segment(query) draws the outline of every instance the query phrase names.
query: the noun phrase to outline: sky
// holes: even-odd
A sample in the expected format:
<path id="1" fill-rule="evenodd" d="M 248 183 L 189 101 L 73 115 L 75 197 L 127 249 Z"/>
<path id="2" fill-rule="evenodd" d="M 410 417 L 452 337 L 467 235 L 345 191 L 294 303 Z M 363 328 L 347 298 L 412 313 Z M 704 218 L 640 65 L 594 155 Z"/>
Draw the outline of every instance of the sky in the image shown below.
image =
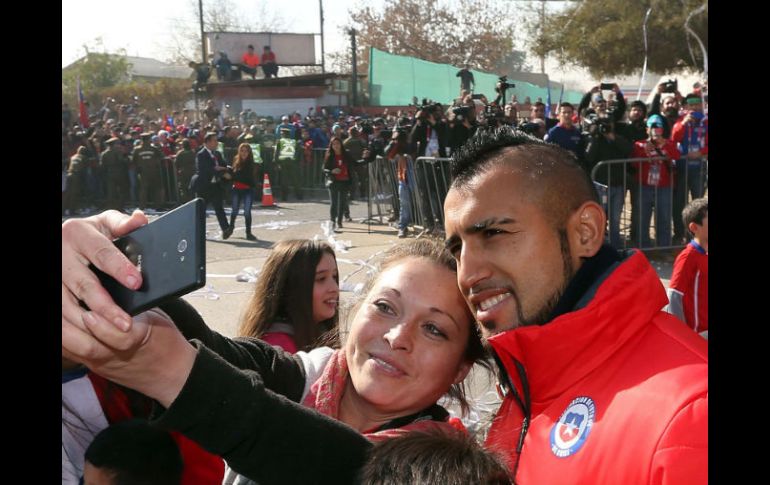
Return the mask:
<path id="1" fill-rule="evenodd" d="M 100 0 L 62 0 L 62 68 L 84 55 L 83 44 L 94 45 L 96 38 L 101 38 L 107 52 L 115 52 L 122 47 L 129 56 L 148 57 L 164 60 L 168 57 L 168 49 L 163 46 L 169 43 L 170 33 L 179 22 L 191 23 L 198 30 L 197 0 L 133 0 L 128 4 L 117 4 Z M 287 32 L 299 33 L 320 33 L 319 0 L 263 0 L 269 12 L 280 12 Z M 324 48 L 327 53 L 349 49 L 349 37 L 340 30 L 349 18 L 348 9 L 364 4 L 380 6 L 383 0 L 323 0 L 324 20 Z M 552 79 L 583 87 L 591 82 L 584 71 L 563 68 L 552 59 L 546 58 L 546 70 Z M 258 2 L 254 0 L 231 0 L 238 8 L 238 12 L 249 12 Z M 549 11 L 562 7 L 567 2 L 546 2 Z M 539 72 L 539 59 L 530 57 L 528 61 L 533 70 Z M 194 14 L 190 5 L 192 1 L 196 5 Z M 331 68 L 327 57 L 326 68 Z M 207 0 L 203 0 L 204 8 Z"/>
<path id="2" fill-rule="evenodd" d="M 162 60 L 167 57 L 164 43 L 169 43 L 170 36 L 169 32 L 178 22 L 194 22 L 194 27 L 198 29 L 197 13 L 193 18 L 189 0 L 132 0 L 129 4 L 108 2 L 101 0 L 62 0 L 62 68 L 84 55 L 83 44 L 93 45 L 96 38 L 101 37 L 107 51 L 112 52 L 124 48 L 128 56 L 150 57 Z M 303 33 L 320 33 L 319 0 L 265 0 L 269 12 L 280 12 L 288 32 Z M 340 28 L 349 17 L 346 9 L 360 2 L 353 0 L 323 0 L 325 52 L 337 51 L 349 47 L 349 38 L 340 32 Z M 231 0 L 244 13 L 257 2 L 253 0 Z"/>

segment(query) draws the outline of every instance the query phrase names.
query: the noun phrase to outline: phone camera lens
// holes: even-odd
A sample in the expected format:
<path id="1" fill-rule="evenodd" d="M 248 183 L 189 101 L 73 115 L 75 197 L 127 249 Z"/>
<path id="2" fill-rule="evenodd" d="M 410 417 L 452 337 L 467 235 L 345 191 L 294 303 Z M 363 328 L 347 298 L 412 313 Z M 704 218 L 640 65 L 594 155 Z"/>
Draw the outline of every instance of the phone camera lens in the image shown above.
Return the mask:
<path id="1" fill-rule="evenodd" d="M 183 253 L 187 248 L 187 246 L 188 244 L 186 239 L 181 239 L 178 244 L 177 249 L 179 253 Z"/>

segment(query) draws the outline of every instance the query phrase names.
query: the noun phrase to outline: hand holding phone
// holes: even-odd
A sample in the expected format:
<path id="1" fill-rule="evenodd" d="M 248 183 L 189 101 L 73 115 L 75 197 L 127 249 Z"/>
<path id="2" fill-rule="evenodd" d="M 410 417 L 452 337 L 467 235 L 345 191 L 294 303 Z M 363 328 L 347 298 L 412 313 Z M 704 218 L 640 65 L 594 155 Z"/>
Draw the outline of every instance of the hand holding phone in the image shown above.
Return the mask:
<path id="1" fill-rule="evenodd" d="M 91 268 L 116 304 L 129 314 L 133 316 L 168 300 L 202 287 L 205 283 L 205 202 L 199 197 L 140 227 L 113 242 L 140 271 L 142 278 L 142 286 L 136 290 L 131 290 L 91 264 Z"/>

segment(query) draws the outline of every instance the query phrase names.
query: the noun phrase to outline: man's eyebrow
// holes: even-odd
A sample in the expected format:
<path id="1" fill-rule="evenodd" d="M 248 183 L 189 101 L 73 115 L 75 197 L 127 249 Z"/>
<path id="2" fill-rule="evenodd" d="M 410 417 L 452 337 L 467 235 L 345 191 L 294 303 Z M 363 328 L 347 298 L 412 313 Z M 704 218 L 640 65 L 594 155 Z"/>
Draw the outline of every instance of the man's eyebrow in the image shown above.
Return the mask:
<path id="1" fill-rule="evenodd" d="M 462 232 L 471 235 L 481 232 L 493 225 L 515 223 L 515 219 L 508 217 L 499 218 L 495 217 L 492 217 L 473 224 L 465 228 Z M 453 235 L 445 241 L 445 247 L 449 249 L 461 241 L 459 235 Z"/>

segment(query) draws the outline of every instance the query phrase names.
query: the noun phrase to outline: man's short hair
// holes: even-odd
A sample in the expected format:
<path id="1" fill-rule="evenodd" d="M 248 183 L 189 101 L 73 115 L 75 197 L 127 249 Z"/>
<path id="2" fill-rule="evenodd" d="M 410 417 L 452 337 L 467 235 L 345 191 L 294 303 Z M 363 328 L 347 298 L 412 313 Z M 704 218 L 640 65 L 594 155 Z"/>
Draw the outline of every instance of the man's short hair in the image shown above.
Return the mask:
<path id="1" fill-rule="evenodd" d="M 690 223 L 695 223 L 699 225 L 703 225 L 703 220 L 708 214 L 708 198 L 698 198 L 690 202 L 682 211 L 682 218 L 685 228 L 688 228 Z"/>
<path id="2" fill-rule="evenodd" d="M 252 49 L 253 51 L 254 47 L 254 46 L 250 44 L 246 47 L 249 49 Z"/>
<path id="3" fill-rule="evenodd" d="M 138 483 L 150 485 L 165 485 L 173 483 L 180 483 L 184 465 L 182 457 L 177 444 L 167 431 L 153 427 L 148 422 L 139 420 L 130 420 L 114 424 L 101 431 L 91 443 L 85 453 L 85 460 L 95 467 L 113 475 L 113 484 Z"/>
<path id="4" fill-rule="evenodd" d="M 463 190 L 473 178 L 497 166 L 505 165 L 514 168 L 531 182 L 524 186 L 533 200 L 543 211 L 555 227 L 561 228 L 571 214 L 587 201 L 600 202 L 595 187 L 587 172 L 579 165 L 574 154 L 554 144 L 545 142 L 518 129 L 507 126 L 497 128 L 478 130 L 452 157 L 450 168 L 452 180 L 451 188 Z"/>
<path id="5" fill-rule="evenodd" d="M 566 107 L 567 107 L 573 110 L 574 113 L 574 107 L 571 103 L 567 102 L 561 102 L 559 106 L 560 109 Z"/>
<path id="6" fill-rule="evenodd" d="M 630 108 L 638 108 L 642 110 L 643 116 L 643 117 L 646 115 L 647 111 L 647 107 L 645 103 L 643 101 L 639 100 L 635 100 L 630 104 Z"/>

